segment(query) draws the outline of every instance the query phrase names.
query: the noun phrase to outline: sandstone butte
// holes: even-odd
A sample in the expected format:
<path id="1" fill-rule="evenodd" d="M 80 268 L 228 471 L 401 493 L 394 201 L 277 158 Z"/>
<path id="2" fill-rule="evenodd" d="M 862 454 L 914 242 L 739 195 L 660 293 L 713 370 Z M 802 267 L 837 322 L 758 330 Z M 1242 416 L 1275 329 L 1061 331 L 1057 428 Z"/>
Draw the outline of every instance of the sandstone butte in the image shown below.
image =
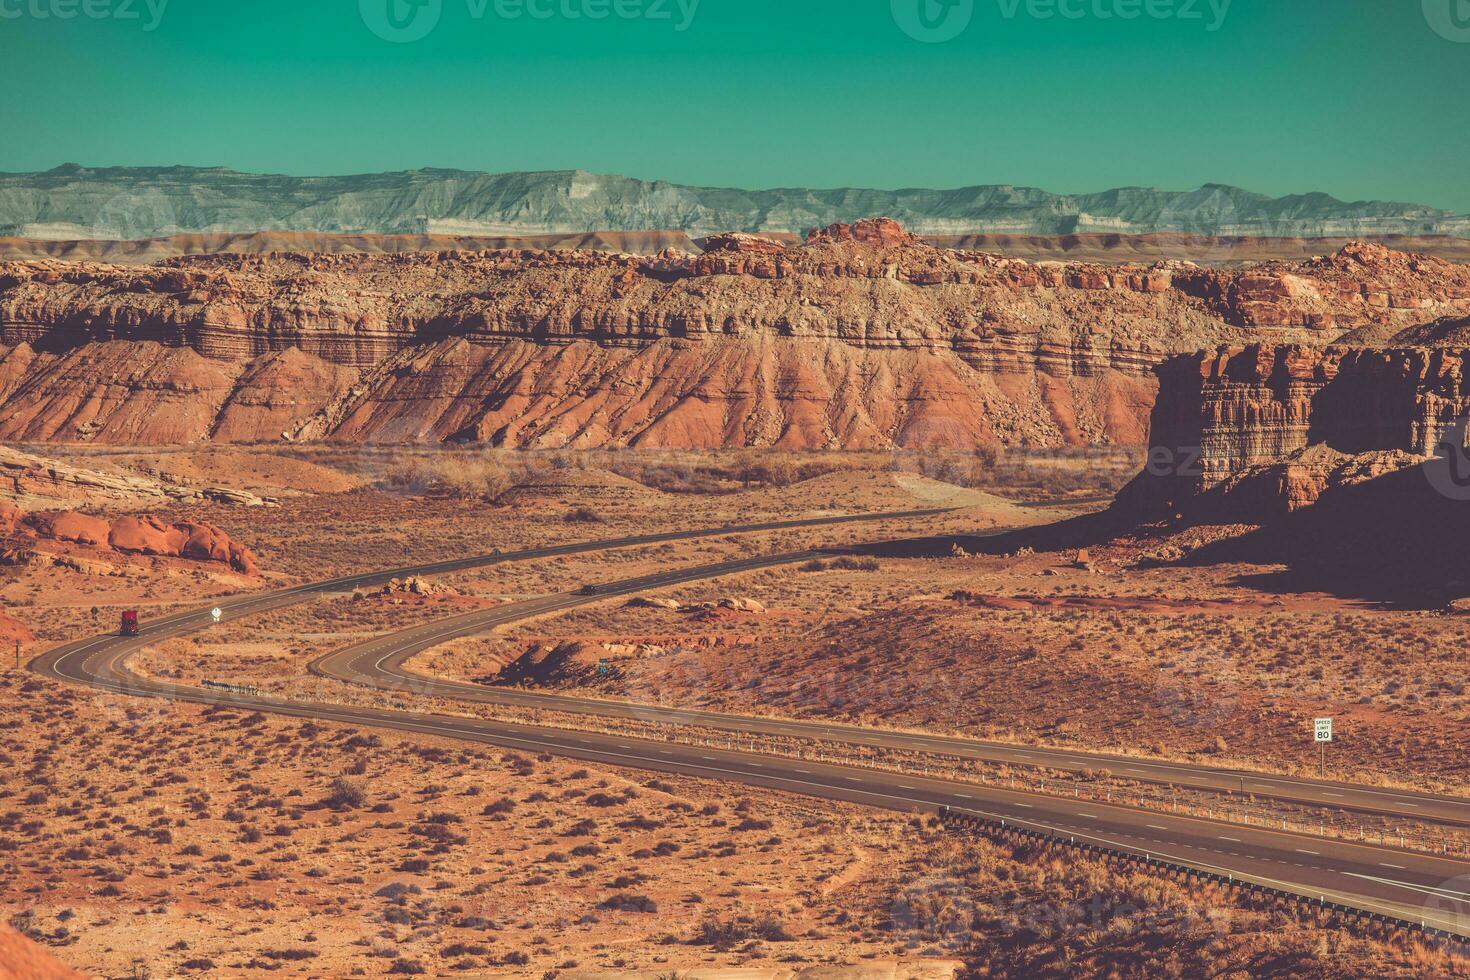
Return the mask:
<path id="1" fill-rule="evenodd" d="M 1445 445 L 1464 447 L 1470 408 L 1470 346 L 1369 348 L 1338 346 L 1252 345 L 1225 347 L 1172 358 L 1160 366 L 1161 390 L 1152 414 L 1149 465 L 1123 496 L 1124 504 L 1158 511 L 1187 500 L 1223 516 L 1252 521 L 1288 515 L 1316 502 L 1329 488 L 1356 484 L 1410 467 L 1444 466 Z M 1453 343 L 1459 333 L 1443 324 L 1431 332 Z M 1408 332 L 1412 338 L 1422 337 L 1422 329 Z"/>
<path id="2" fill-rule="evenodd" d="M 774 446 L 789 449 L 1143 444 L 1159 385 L 1154 369 L 1180 353 L 1262 342 L 1325 345 L 1349 336 L 1380 346 L 1405 331 L 1470 313 L 1470 267 L 1356 242 L 1329 256 L 1224 269 L 1173 261 L 1123 266 L 1027 261 L 925 244 L 884 218 L 818 230 L 800 244 L 738 233 L 704 239 L 702 255 L 670 249 L 650 258 L 579 249 L 375 254 L 237 254 L 169 258 L 144 267 L 48 260 L 0 263 L 0 440 L 164 444 L 288 439 L 386 442 L 459 441 L 531 448 Z"/>
<path id="3" fill-rule="evenodd" d="M 37 545 L 62 546 L 75 545 L 99 551 L 186 559 L 224 564 L 240 574 L 253 575 L 258 573 L 257 562 L 249 549 L 231 540 L 227 534 L 211 524 L 199 522 L 170 523 L 153 516 L 127 516 L 111 519 L 71 511 L 27 513 L 4 501 L 0 501 L 0 538 L 4 538 L 8 551 Z"/>

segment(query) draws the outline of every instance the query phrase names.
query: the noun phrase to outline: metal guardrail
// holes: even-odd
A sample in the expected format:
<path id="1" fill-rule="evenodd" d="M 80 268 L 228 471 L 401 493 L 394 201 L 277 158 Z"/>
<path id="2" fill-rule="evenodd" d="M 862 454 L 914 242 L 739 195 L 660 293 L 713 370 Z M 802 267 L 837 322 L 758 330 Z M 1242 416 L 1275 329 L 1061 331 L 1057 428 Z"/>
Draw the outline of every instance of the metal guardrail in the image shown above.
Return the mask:
<path id="1" fill-rule="evenodd" d="M 936 815 L 946 829 L 960 828 L 975 830 L 994 836 L 1019 836 L 1077 850 L 1089 854 L 1125 861 L 1147 869 L 1162 870 L 1294 903 L 1306 909 L 1315 909 L 1335 913 L 1350 921 L 1378 923 L 1443 941 L 1470 947 L 1470 935 L 1430 926 L 1424 921 L 1416 921 L 1343 903 L 1326 901 L 1325 896 L 1313 897 L 1307 894 L 1272 886 L 1243 875 L 1225 874 L 1150 855 L 1078 840 L 1075 835 L 1025 827 L 1008 818 L 993 818 L 967 813 L 959 813 L 946 806 Z"/>
<path id="2" fill-rule="evenodd" d="M 241 695 L 255 697 L 261 696 L 258 687 L 215 682 L 210 680 L 202 680 L 201 686 L 208 689 Z"/>

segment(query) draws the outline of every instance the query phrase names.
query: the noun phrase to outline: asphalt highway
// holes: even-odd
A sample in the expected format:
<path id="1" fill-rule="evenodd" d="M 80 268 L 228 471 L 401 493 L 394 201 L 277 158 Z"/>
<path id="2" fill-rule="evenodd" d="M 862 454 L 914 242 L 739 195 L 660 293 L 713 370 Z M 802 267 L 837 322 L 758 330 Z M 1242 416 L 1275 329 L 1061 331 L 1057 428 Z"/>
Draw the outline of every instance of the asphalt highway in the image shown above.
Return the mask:
<path id="1" fill-rule="evenodd" d="M 133 696 L 168 699 L 459 739 L 532 752 L 547 752 L 590 762 L 704 777 L 909 812 L 949 812 L 1005 822 L 1016 830 L 1032 830 L 1198 870 L 1470 936 L 1470 862 L 1387 848 L 985 786 L 803 760 L 587 732 L 558 730 L 505 722 L 235 694 L 162 683 L 131 673 L 124 662 L 140 647 L 190 630 L 184 621 L 131 638 L 99 637 L 71 644 L 36 659 L 32 669 L 48 677 Z"/>
<path id="2" fill-rule="evenodd" d="M 533 752 L 548 752 L 592 762 L 705 777 L 910 812 L 950 811 L 1169 863 L 1470 936 L 1470 862 L 1409 851 L 973 784 L 759 754 L 479 719 L 281 699 L 173 685 L 138 676 L 128 669 L 125 661 L 142 646 L 209 626 L 209 609 L 199 609 L 147 623 L 139 637 L 98 636 L 66 644 L 33 660 L 32 670 L 54 679 L 133 696 L 169 699 L 461 739 Z M 825 552 L 803 551 L 683 570 L 602 586 L 594 595 L 556 595 L 459 618 L 470 621 L 490 614 L 532 616 L 677 582 L 805 560 Z M 523 557 L 524 553 L 364 574 L 220 603 L 231 617 L 299 602 L 316 595 L 408 574 L 426 574 Z M 317 665 L 318 670 L 379 670 L 388 659 L 381 654 L 369 665 L 364 655 Z M 591 544 L 544 551 L 595 550 Z M 466 623 L 467 631 L 487 628 L 483 622 Z M 726 528 L 704 534 L 735 533 L 742 529 Z"/>
<path id="3" fill-rule="evenodd" d="M 1116 777 L 1150 783 L 1264 798 L 1310 806 L 1458 826 L 1470 826 L 1470 799 L 1371 786 L 1075 750 L 1021 745 L 832 723 L 739 715 L 625 701 L 585 698 L 446 680 L 411 671 L 405 664 L 419 653 L 454 639 L 582 605 L 699 580 L 818 558 L 819 552 L 798 552 L 702 566 L 602 585 L 591 595 L 569 593 L 547 596 L 435 621 L 352 645 L 314 660 L 308 667 L 316 675 L 384 690 L 482 703 L 546 709 L 593 716 L 636 719 L 741 733 L 829 740 L 847 744 L 934 753 L 1022 767 L 1074 771 L 1106 769 Z M 1303 731 L 1303 746 L 1309 750 L 1308 731 Z"/>

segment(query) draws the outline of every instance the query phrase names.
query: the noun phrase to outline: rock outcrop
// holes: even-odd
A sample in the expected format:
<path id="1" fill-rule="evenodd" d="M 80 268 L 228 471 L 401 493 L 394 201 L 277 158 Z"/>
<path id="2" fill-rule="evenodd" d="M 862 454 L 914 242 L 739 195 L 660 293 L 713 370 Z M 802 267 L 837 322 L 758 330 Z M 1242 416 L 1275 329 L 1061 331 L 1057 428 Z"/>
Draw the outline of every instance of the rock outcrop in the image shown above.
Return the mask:
<path id="1" fill-rule="evenodd" d="M 1470 348 L 1416 348 L 1382 349 L 1252 345 L 1177 357 L 1160 366 L 1161 391 L 1153 412 L 1147 469 L 1122 495 L 1123 504 L 1148 509 L 1207 509 L 1247 520 L 1292 512 L 1314 503 L 1329 487 L 1359 483 L 1411 466 L 1442 465 L 1447 448 L 1465 447 L 1466 419 L 1470 417 Z"/>
<path id="2" fill-rule="evenodd" d="M 800 246 L 738 233 L 708 239 L 703 255 L 667 250 L 652 258 L 575 250 L 358 254 L 272 254 L 179 258 L 140 268 L 51 261 L 0 263 L 0 411 L 0 440 L 180 443 L 291 438 L 393 441 L 467 439 L 519 447 L 576 446 L 859 448 L 1017 444 L 1139 443 L 1156 386 L 1151 369 L 1171 354 L 1261 339 L 1328 343 L 1347 331 L 1400 332 L 1433 319 L 1470 315 L 1470 267 L 1357 242 L 1326 258 L 1223 270 L 1171 262 L 1136 267 L 1025 261 L 926 245 L 886 218 L 822 228 Z"/>
<path id="3" fill-rule="evenodd" d="M 0 536 L 5 542 L 5 551 L 17 560 L 33 549 L 51 553 L 59 546 L 64 553 L 67 546 L 78 546 L 97 552 L 179 558 L 224 564 L 240 574 L 257 575 L 258 567 L 251 551 L 211 524 L 200 522 L 168 522 L 154 516 L 126 516 L 114 520 L 72 511 L 28 513 L 0 500 Z"/>
<path id="4" fill-rule="evenodd" d="M 129 473 L 91 469 L 43 457 L 7 446 L 0 446 L 0 498 L 34 510 L 38 503 L 44 506 L 82 501 L 106 500 L 110 504 L 126 507 L 182 502 L 214 502 L 248 506 L 265 506 L 270 502 L 256 494 L 234 488 L 188 486 L 168 480 Z"/>

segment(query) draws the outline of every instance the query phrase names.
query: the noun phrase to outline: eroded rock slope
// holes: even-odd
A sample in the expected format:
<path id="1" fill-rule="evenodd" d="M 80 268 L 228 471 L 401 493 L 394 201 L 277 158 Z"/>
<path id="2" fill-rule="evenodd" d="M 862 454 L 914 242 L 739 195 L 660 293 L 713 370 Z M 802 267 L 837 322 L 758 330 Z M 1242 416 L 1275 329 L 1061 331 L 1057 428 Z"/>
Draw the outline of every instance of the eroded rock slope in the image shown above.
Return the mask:
<path id="1" fill-rule="evenodd" d="M 1172 262 L 1143 266 L 1037 263 L 927 245 L 888 220 L 870 220 L 818 231 L 800 245 L 738 233 L 706 239 L 702 254 L 668 251 L 651 258 L 579 250 L 330 255 L 288 253 L 177 258 L 141 268 L 55 261 L 0 263 L 0 440 L 177 443 L 291 438 L 388 441 L 467 440 L 521 447 L 577 446 L 859 448 L 1144 442 L 1157 385 L 1153 369 L 1175 353 L 1256 341 L 1329 343 L 1350 330 L 1394 334 L 1440 318 L 1470 315 L 1470 267 L 1357 242 L 1326 258 L 1222 270 Z"/>

